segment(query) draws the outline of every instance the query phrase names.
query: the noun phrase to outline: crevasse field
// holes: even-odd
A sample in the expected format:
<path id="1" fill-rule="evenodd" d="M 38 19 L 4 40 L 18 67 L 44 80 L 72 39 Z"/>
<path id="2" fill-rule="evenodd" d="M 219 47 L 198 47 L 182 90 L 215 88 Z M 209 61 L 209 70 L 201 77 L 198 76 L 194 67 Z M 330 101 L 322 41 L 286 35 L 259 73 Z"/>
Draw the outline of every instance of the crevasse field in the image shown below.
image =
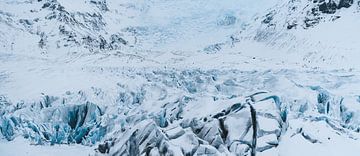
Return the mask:
<path id="1" fill-rule="evenodd" d="M 359 156 L 360 149 L 360 0 L 0 0 L 0 156 L 208 156 Z"/>

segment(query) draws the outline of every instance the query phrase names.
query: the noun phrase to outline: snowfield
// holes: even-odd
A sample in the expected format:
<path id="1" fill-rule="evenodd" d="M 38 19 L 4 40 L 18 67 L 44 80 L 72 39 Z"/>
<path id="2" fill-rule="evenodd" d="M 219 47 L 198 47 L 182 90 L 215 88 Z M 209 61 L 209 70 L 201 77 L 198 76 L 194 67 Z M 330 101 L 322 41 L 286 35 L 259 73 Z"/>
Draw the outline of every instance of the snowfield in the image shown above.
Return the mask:
<path id="1" fill-rule="evenodd" d="M 165 155 L 288 156 L 313 155 L 324 156 L 341 155 L 356 156 L 360 151 L 360 54 L 359 49 L 360 0 L 295 0 L 223 0 L 120 0 L 2 0 L 0 4 L 0 156 L 82 155 L 86 156 L 125 155 Z"/>

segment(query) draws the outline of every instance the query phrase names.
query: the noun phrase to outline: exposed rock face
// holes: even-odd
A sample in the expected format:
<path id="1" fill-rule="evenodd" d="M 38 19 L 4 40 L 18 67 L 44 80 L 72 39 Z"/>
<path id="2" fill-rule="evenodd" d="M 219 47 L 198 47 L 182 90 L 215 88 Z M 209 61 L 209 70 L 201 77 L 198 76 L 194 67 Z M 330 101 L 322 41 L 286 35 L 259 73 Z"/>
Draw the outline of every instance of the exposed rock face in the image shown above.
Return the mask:
<path id="1" fill-rule="evenodd" d="M 279 1 L 274 7 L 270 8 L 263 14 L 254 17 L 253 20 L 248 23 L 249 27 L 244 27 L 244 29 L 229 36 L 227 41 L 214 43 L 210 44 L 202 49 L 206 53 L 216 53 L 226 49 L 231 48 L 237 45 L 241 42 L 254 41 L 258 42 L 281 49 L 289 49 L 289 53 L 298 49 L 303 49 L 303 47 L 311 46 L 315 45 L 314 40 L 310 43 L 306 43 L 306 45 L 302 45 L 307 38 L 302 38 L 302 36 L 292 33 L 317 29 L 320 24 L 332 23 L 346 15 L 347 17 L 349 12 L 355 15 L 358 15 L 359 7 L 360 1 L 348 0 L 292 0 L 290 1 Z M 300 44 L 299 48 L 289 48 L 290 47 L 296 47 Z M 315 39 L 321 38 L 320 36 Z M 342 24 L 346 25 L 347 23 Z M 321 43 L 320 39 L 319 43 Z"/>
<path id="2" fill-rule="evenodd" d="M 130 47 L 129 42 L 123 34 L 127 32 L 118 31 L 110 34 L 108 24 L 104 18 L 104 14 L 109 10 L 106 1 L 99 1 L 93 0 L 85 1 L 84 4 L 88 4 L 92 10 L 82 11 L 71 10 L 63 5 L 61 1 L 53 0 L 42 0 L 40 1 L 31 1 L 27 4 L 31 10 L 23 10 L 30 12 L 26 19 L 21 17 L 25 15 L 9 14 L 0 14 L 2 20 L 12 19 L 6 23 L 11 29 L 19 29 L 31 34 L 34 38 L 38 38 L 39 51 L 43 51 L 45 53 L 58 49 L 65 48 L 84 48 L 87 50 L 82 53 L 94 53 L 120 49 L 126 47 Z"/>
<path id="3" fill-rule="evenodd" d="M 328 15 L 334 15 L 329 17 L 333 20 L 335 20 L 341 17 L 335 14 L 342 9 L 350 8 L 354 2 L 353 0 L 342 0 L 338 1 L 334 0 L 327 1 L 323 0 L 314 0 L 307 2 L 309 0 L 302 0 L 300 1 L 291 1 L 279 7 L 285 7 L 289 8 L 285 10 L 289 11 L 286 14 L 290 15 L 290 17 L 286 17 L 287 29 L 292 29 L 298 27 L 296 26 L 301 26 L 306 29 L 316 26 L 320 22 L 328 20 Z M 273 16 L 281 16 L 285 15 L 277 10 L 273 10 L 264 17 L 262 23 L 267 24 L 269 27 L 284 23 L 274 23 L 280 21 Z M 291 16 L 294 15 L 294 17 Z"/>

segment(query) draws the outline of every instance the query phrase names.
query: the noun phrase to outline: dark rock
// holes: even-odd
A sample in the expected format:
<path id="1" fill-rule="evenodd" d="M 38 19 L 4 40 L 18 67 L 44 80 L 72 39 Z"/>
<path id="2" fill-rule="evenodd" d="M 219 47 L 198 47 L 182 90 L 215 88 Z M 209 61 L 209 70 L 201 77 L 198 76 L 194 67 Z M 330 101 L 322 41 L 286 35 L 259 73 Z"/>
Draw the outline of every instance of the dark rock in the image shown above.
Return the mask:
<path id="1" fill-rule="evenodd" d="M 339 9 L 342 8 L 348 8 L 352 6 L 353 2 L 353 0 L 340 0 L 340 1 L 337 8 Z"/>
<path id="2" fill-rule="evenodd" d="M 330 14 L 334 14 L 336 12 L 337 8 L 337 6 L 335 2 L 331 1 L 327 3 L 325 2 L 323 2 L 323 3 L 319 5 L 319 11 L 321 11 L 323 13 Z"/>

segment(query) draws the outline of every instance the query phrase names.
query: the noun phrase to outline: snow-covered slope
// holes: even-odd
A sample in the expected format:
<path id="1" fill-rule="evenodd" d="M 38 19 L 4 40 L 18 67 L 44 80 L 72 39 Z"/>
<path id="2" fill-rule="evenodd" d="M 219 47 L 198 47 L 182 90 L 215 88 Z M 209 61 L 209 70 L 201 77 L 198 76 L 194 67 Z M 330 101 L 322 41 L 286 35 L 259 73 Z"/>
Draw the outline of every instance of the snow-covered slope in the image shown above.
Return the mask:
<path id="1" fill-rule="evenodd" d="M 225 42 L 213 44 L 209 47 L 218 47 L 209 49 L 212 51 L 217 51 L 223 49 L 226 51 L 241 51 L 244 55 L 253 56 L 262 59 L 273 59 L 282 62 L 288 62 L 299 65 L 305 68 L 338 69 L 343 68 L 347 69 L 352 68 L 359 68 L 358 59 L 359 58 L 358 47 L 359 42 L 357 28 L 360 23 L 359 12 L 359 2 L 351 0 L 327 1 L 316 1 L 302 0 L 288 1 L 284 0 L 279 2 L 275 7 L 268 9 L 267 13 L 263 15 L 255 17 L 254 19 L 245 30 L 236 33 Z M 288 63 L 284 66 L 288 67 Z"/>
<path id="2" fill-rule="evenodd" d="M 207 0 L 60 0 L 2 0 L 0 7 L 0 155 L 168 155 L 325 155 L 356 155 L 359 151 L 360 100 L 359 47 L 359 1 L 353 0 Z M 24 148 L 9 148 L 17 145 Z"/>

